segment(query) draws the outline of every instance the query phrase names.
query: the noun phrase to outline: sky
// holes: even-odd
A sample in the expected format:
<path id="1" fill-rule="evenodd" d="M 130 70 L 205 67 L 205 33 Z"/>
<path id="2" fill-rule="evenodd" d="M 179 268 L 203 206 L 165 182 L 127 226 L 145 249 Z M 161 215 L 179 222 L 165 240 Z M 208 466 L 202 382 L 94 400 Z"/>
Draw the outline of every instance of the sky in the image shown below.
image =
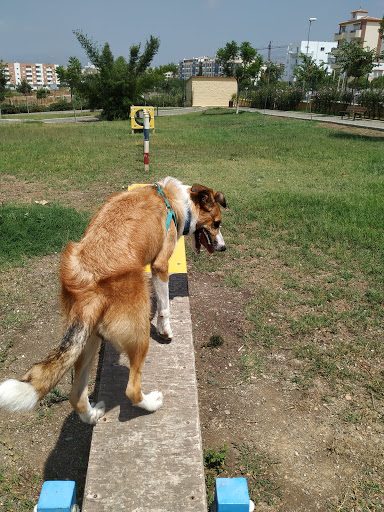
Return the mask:
<path id="1" fill-rule="evenodd" d="M 338 31 L 339 23 L 350 19 L 350 12 L 360 8 L 369 11 L 369 15 L 381 18 L 384 14 L 384 0 L 238 0 L 121 0 L 40 0 L 36 3 L 29 0 L 1 0 L 0 19 L 0 60 L 7 62 L 36 62 L 66 65 L 70 56 L 76 56 L 84 66 L 89 60 L 72 31 L 78 29 L 88 36 L 100 49 L 107 41 L 115 58 L 121 56 L 128 58 L 130 45 L 141 43 L 143 47 L 150 34 L 160 38 L 160 48 L 151 65 L 156 66 L 172 62 L 177 63 L 184 58 L 207 56 L 214 56 L 218 48 L 233 40 L 239 43 L 249 41 L 254 48 L 265 49 L 272 40 L 272 60 L 283 59 L 285 48 L 292 41 L 307 40 L 310 16 L 318 19 L 311 23 L 310 36 L 311 41 L 333 41 L 334 33 Z M 262 55 L 266 56 L 266 50 L 261 50 Z"/>

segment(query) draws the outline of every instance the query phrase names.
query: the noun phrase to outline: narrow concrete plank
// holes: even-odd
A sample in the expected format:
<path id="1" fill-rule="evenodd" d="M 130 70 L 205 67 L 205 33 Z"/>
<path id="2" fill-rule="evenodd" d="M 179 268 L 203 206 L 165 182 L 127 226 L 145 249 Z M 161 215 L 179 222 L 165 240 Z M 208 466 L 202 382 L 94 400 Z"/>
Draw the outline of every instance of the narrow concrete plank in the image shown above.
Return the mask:
<path id="1" fill-rule="evenodd" d="M 164 406 L 152 414 L 133 407 L 124 394 L 129 374 L 129 366 L 125 357 L 119 355 L 108 343 L 105 352 L 98 400 L 105 400 L 107 413 L 94 428 L 82 512 L 177 512 L 207 512 L 198 405 L 194 357 L 187 277 L 185 273 L 170 276 L 171 319 L 174 338 L 171 343 L 164 343 L 157 335 L 152 321 L 150 349 L 144 366 L 142 381 L 144 394 L 157 389 L 164 393 Z"/>

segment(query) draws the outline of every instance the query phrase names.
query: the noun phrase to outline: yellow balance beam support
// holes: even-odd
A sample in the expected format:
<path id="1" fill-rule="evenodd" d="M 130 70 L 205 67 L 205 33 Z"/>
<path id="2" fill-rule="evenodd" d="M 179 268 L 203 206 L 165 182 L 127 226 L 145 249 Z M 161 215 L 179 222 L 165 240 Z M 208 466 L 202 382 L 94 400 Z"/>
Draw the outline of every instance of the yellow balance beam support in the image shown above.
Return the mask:
<path id="1" fill-rule="evenodd" d="M 187 273 L 187 269 L 185 249 L 184 235 L 179 240 L 173 253 L 169 261 L 168 271 L 170 274 L 177 273 Z M 138 187 L 146 186 L 146 184 L 133 184 L 128 187 L 128 191 Z M 148 264 L 144 269 L 144 273 L 151 273 L 151 268 Z"/>

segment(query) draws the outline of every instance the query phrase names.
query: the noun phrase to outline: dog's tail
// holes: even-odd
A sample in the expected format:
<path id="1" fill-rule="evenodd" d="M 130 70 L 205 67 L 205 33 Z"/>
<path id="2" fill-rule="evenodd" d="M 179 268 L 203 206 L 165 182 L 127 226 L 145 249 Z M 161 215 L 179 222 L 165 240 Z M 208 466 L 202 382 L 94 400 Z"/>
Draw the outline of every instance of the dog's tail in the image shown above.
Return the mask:
<path id="1" fill-rule="evenodd" d="M 68 326 L 64 334 L 60 345 L 55 349 L 42 361 L 36 364 L 23 376 L 21 380 L 9 379 L 0 384 L 0 406 L 10 411 L 26 411 L 32 409 L 59 381 L 63 376 L 73 365 L 80 355 L 90 335 L 96 324 L 97 320 L 84 322 L 74 321 Z"/>

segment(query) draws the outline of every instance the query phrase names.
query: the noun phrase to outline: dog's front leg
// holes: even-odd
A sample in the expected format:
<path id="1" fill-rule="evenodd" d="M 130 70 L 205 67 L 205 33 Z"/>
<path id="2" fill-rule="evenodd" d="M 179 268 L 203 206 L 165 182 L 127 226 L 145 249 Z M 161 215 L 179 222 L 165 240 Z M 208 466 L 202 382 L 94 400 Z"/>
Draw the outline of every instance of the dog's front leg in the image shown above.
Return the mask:
<path id="1" fill-rule="evenodd" d="M 170 323 L 169 287 L 168 286 L 169 281 L 168 266 L 168 262 L 173 252 L 177 242 L 177 233 L 174 224 L 172 223 L 169 228 L 167 235 L 162 248 L 151 265 L 152 269 L 152 280 L 157 302 L 157 331 L 160 336 L 166 340 L 171 340 L 173 336 Z"/>
<path id="2" fill-rule="evenodd" d="M 168 282 L 168 271 L 166 274 L 167 279 L 164 281 L 164 274 L 156 273 L 152 268 L 152 281 L 155 292 L 157 303 L 157 331 L 159 335 L 163 338 L 167 340 L 171 340 L 173 336 L 170 323 L 169 291 Z"/>

